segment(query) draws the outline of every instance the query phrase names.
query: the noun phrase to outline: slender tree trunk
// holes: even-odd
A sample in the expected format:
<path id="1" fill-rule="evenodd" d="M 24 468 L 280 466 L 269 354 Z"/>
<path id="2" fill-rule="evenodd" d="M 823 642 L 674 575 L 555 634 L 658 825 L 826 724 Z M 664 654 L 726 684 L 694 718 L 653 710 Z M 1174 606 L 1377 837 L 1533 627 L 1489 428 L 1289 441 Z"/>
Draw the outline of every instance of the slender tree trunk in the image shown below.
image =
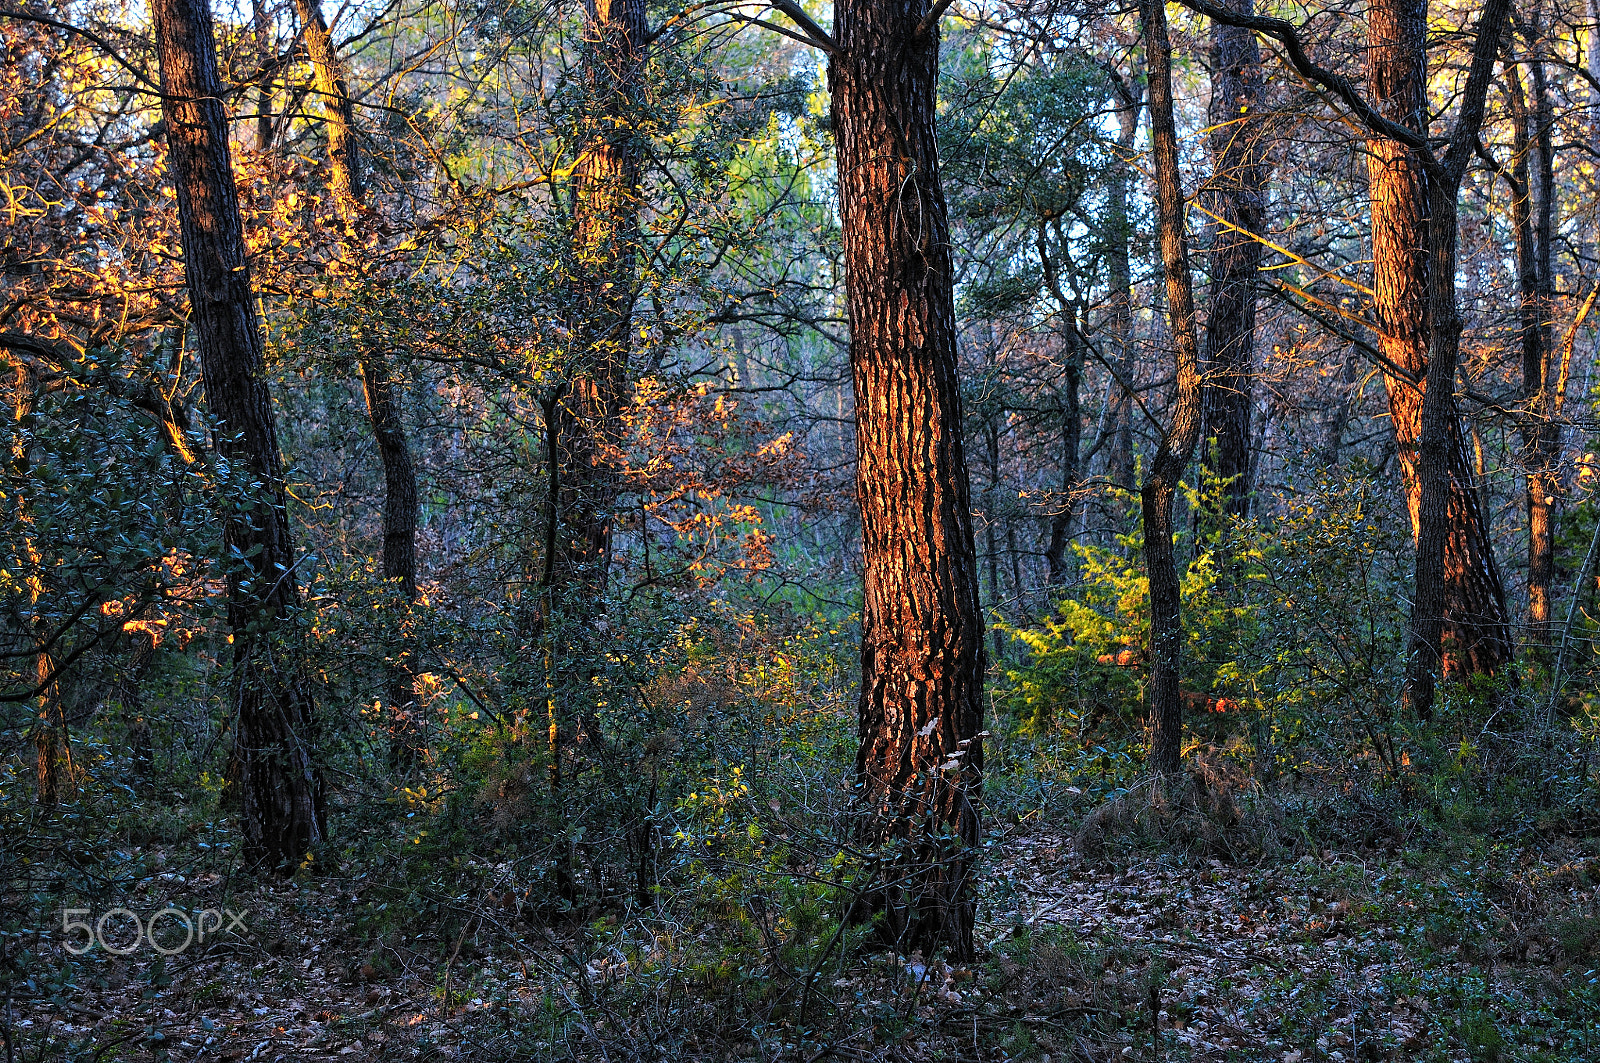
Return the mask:
<path id="1" fill-rule="evenodd" d="M 1405 375 L 1385 370 L 1385 382 L 1419 558 L 1425 550 L 1423 525 L 1434 518 L 1445 522 L 1436 535 L 1445 547 L 1437 584 L 1417 587 L 1413 648 L 1427 642 L 1426 633 L 1437 626 L 1446 637 L 1429 661 L 1414 662 L 1413 669 L 1443 667 L 1444 675 L 1492 674 L 1510 660 L 1512 649 L 1503 586 L 1473 481 L 1473 469 L 1453 391 L 1461 322 L 1454 302 L 1455 202 L 1459 178 L 1447 188 L 1433 189 L 1426 161 L 1400 142 L 1373 135 L 1368 141 L 1374 288 L 1382 354 Z M 1369 5 L 1368 79 L 1374 104 L 1383 115 L 1422 134 L 1427 132 L 1425 89 L 1426 0 L 1373 0 Z M 1445 463 L 1434 471 L 1447 492 L 1431 511 L 1425 503 L 1427 470 L 1423 470 L 1426 392 L 1437 378 L 1446 393 L 1436 396 L 1436 426 L 1441 433 L 1432 456 Z M 1449 350 L 1447 375 L 1436 376 L 1428 359 L 1435 350 Z M 1449 252 L 1447 277 L 1434 277 L 1429 253 Z M 1431 711 L 1431 679 L 1421 700 L 1407 698 L 1419 712 Z M 1447 200 L 1448 216 L 1435 212 Z M 1434 232 L 1440 225 L 1451 228 L 1448 234 Z"/>
<path id="2" fill-rule="evenodd" d="M 228 554 L 228 625 L 232 634 L 237 722 L 235 733 L 243 803 L 244 855 L 247 865 L 262 868 L 294 867 L 326 835 L 323 788 L 313 752 L 313 707 L 302 662 L 289 642 L 300 604 L 282 474 L 264 362 L 263 341 L 251 291 L 229 143 L 210 12 L 203 0 L 156 0 L 151 6 L 158 48 L 169 166 L 177 196 L 186 274 L 208 408 L 218 424 L 216 451 L 255 488 L 252 500 L 238 502 L 226 515 L 222 534 Z"/>
<path id="3" fill-rule="evenodd" d="M 416 536 L 419 504 L 415 469 L 391 367 L 383 353 L 361 343 L 357 357 L 367 411 L 384 476 L 381 568 L 386 581 L 394 581 L 406 602 L 417 600 Z M 354 109 L 341 59 L 336 50 L 318 0 L 294 0 L 304 43 L 311 60 L 328 142 L 328 186 L 345 230 L 344 257 L 349 268 L 361 271 L 361 221 L 367 206 L 354 121 Z M 391 763 L 399 769 L 413 764 L 426 744 L 417 710 L 413 653 L 407 648 L 386 668 L 386 702 L 391 718 Z"/>
<path id="4" fill-rule="evenodd" d="M 1214 170 L 1210 209 L 1223 220 L 1210 222 L 1211 293 L 1202 356 L 1203 387 L 1201 463 L 1225 482 L 1225 513 L 1242 517 L 1248 515 L 1251 487 L 1249 483 L 1256 313 L 1256 282 L 1263 246 L 1249 235 L 1260 233 L 1264 223 L 1264 196 L 1267 174 L 1257 103 L 1262 83 L 1261 52 L 1254 32 L 1213 22 L 1215 64 L 1210 119 L 1212 123 L 1211 148 Z M 1241 12 L 1252 14 L 1252 0 L 1242 0 Z"/>
<path id="5" fill-rule="evenodd" d="M 251 6 L 254 32 L 257 46 L 264 68 L 256 87 L 257 112 L 255 123 L 255 147 L 258 152 L 267 152 L 272 144 L 274 129 L 272 114 L 272 83 L 276 73 L 276 59 L 270 21 L 264 0 L 252 0 Z"/>
<path id="6" fill-rule="evenodd" d="M 1065 351 L 1060 392 L 1060 413 L 1062 421 L 1061 500 L 1051 515 L 1048 540 L 1045 551 L 1048 586 L 1064 586 L 1076 572 L 1076 563 L 1068 564 L 1068 549 L 1071 538 L 1076 495 L 1079 489 L 1082 439 L 1081 385 L 1085 356 L 1079 318 L 1082 311 L 1082 300 L 1068 298 L 1061 282 L 1057 263 L 1049 251 L 1045 230 L 1042 226 L 1037 235 L 1037 247 L 1048 287 L 1058 304 L 1060 314 L 1066 317 L 1067 327 L 1060 330 Z"/>
<path id="7" fill-rule="evenodd" d="M 1182 632 L 1179 576 L 1174 549 L 1174 496 L 1200 435 L 1202 398 L 1192 284 L 1185 227 L 1185 201 L 1180 181 L 1171 76 L 1171 54 L 1164 0 L 1144 0 L 1142 7 L 1148 77 L 1149 106 L 1159 242 L 1166 282 L 1170 330 L 1174 346 L 1177 389 L 1168 426 L 1147 474 L 1141 495 L 1151 612 L 1150 659 L 1151 773 L 1159 777 L 1178 772 L 1181 758 L 1182 696 L 1180 691 Z"/>
<path id="8" fill-rule="evenodd" d="M 857 487 L 862 514 L 865 583 L 857 776 L 859 800 L 870 838 L 896 849 L 884 878 L 885 928 L 901 953 L 944 946 L 958 959 L 973 955 L 974 897 L 968 881 L 980 830 L 977 800 L 982 782 L 981 693 L 985 659 L 967 465 L 963 449 L 949 229 L 934 133 L 939 63 L 937 26 L 920 35 L 915 30 L 928 9 L 926 0 L 843 0 L 834 7 L 837 46 L 830 69 L 857 423 Z"/>
<path id="9" fill-rule="evenodd" d="M 1133 444 L 1133 386 L 1136 367 L 1132 342 L 1132 278 L 1130 252 L 1133 229 L 1128 207 L 1133 168 L 1120 158 L 1113 164 L 1107 195 L 1107 247 L 1106 258 L 1110 327 L 1119 379 L 1113 386 L 1113 430 L 1108 475 L 1114 485 L 1130 494 L 1136 489 Z M 1119 125 L 1118 155 L 1124 157 L 1132 152 L 1138 125 L 1138 98 L 1130 94 L 1124 98 L 1117 114 Z"/>
<path id="10" fill-rule="evenodd" d="M 1518 66 L 1507 63 L 1503 74 L 1513 119 L 1512 215 L 1518 266 L 1523 399 L 1526 417 L 1521 429 L 1526 479 L 1525 505 L 1528 521 L 1528 636 L 1534 647 L 1548 648 L 1552 637 L 1551 591 L 1554 572 L 1554 512 L 1561 490 L 1558 462 L 1561 429 L 1553 422 L 1558 407 L 1552 371 L 1554 296 L 1551 240 L 1554 228 L 1552 115 L 1542 62 L 1530 61 L 1537 103 L 1531 114 Z"/>
<path id="11" fill-rule="evenodd" d="M 990 608 L 985 614 L 985 618 L 999 610 L 1003 599 L 999 578 L 999 551 L 996 532 L 999 519 L 997 505 L 1000 483 L 1000 459 L 999 436 L 995 415 L 992 413 L 984 419 L 988 480 L 984 494 L 984 511 L 985 567 L 987 571 Z M 997 628 L 990 628 L 992 651 L 997 661 L 1004 661 L 1002 634 Z"/>

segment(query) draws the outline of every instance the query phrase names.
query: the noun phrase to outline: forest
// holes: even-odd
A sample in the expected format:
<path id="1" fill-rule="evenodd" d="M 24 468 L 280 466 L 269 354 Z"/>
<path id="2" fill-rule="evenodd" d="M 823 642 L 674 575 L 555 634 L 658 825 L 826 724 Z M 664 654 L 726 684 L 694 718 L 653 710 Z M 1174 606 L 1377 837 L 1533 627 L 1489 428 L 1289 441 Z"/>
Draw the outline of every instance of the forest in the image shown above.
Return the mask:
<path id="1" fill-rule="evenodd" d="M 832 0 L 144 0 L 0 0 L 0 413 L 0 1041 L 5 1063 L 338 1060 L 806 1063 L 1600 1061 L 1600 14 L 1600 0 Z"/>

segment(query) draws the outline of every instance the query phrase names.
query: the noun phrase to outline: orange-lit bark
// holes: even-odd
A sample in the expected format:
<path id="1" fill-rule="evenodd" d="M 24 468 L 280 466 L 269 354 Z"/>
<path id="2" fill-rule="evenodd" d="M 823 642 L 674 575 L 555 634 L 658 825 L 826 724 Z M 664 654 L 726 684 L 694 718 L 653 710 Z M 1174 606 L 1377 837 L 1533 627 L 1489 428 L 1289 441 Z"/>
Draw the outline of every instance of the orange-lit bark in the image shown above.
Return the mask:
<path id="1" fill-rule="evenodd" d="M 943 947 L 962 959 L 973 954 L 974 895 L 968 880 L 980 829 L 977 802 L 983 765 L 981 688 L 985 657 L 967 463 L 963 447 L 949 231 L 934 132 L 939 60 L 938 27 L 917 31 L 929 8 L 925 0 L 842 0 L 835 8 L 837 48 L 830 69 L 857 421 L 857 491 L 861 507 L 865 574 L 857 786 L 872 840 L 895 848 L 882 884 L 886 928 L 901 953 Z"/>
<path id="2" fill-rule="evenodd" d="M 1428 165 L 1412 148 L 1387 137 L 1371 136 L 1367 142 L 1373 252 L 1373 280 L 1382 354 L 1402 372 L 1385 371 L 1384 376 L 1413 529 L 1422 552 L 1424 538 L 1441 537 L 1444 551 L 1437 586 L 1418 584 L 1415 606 L 1425 628 L 1442 623 L 1440 649 L 1420 651 L 1447 675 L 1492 674 L 1510 660 L 1513 651 L 1502 581 L 1474 483 L 1474 471 L 1453 393 L 1461 323 L 1454 296 L 1456 198 L 1459 181 L 1441 175 L 1430 184 Z M 1372 0 L 1368 15 L 1369 85 L 1374 106 L 1384 116 L 1419 133 L 1427 133 L 1425 86 L 1426 0 Z M 1446 497 L 1424 513 L 1427 475 L 1423 442 L 1426 391 L 1438 378 L 1449 393 L 1437 396 L 1439 437 L 1432 446 Z M 1449 376 L 1430 372 L 1430 350 L 1447 352 Z M 1448 266 L 1439 277 L 1431 267 L 1430 253 Z M 1437 533 L 1425 526 L 1434 514 L 1443 521 Z M 1429 294 L 1433 281 L 1449 291 Z"/>

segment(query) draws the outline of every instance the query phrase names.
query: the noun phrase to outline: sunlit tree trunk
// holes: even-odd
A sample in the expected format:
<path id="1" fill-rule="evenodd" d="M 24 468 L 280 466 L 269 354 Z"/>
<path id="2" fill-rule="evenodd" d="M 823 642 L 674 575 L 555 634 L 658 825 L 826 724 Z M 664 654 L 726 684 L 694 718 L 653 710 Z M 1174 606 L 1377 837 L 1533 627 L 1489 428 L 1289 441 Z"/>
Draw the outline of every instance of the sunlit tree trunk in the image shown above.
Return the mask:
<path id="1" fill-rule="evenodd" d="M 1260 51 L 1254 32 L 1213 23 L 1215 63 L 1210 114 L 1214 173 L 1208 207 L 1220 219 L 1209 222 L 1211 287 L 1201 364 L 1203 375 L 1201 462 L 1225 483 L 1225 512 L 1237 516 L 1248 515 L 1251 490 L 1249 483 L 1256 313 L 1256 283 L 1263 246 L 1250 235 L 1262 232 L 1266 170 L 1262 128 L 1256 109 L 1263 78 Z M 1237 5 L 1244 15 L 1252 13 L 1250 0 Z"/>
<path id="2" fill-rule="evenodd" d="M 359 342 L 357 357 L 367 411 L 384 476 L 381 568 L 385 580 L 393 581 L 407 603 L 417 599 L 416 538 L 419 502 L 415 469 L 390 362 L 383 352 Z M 346 267 L 361 271 L 362 219 L 368 206 L 361 171 L 352 103 L 342 61 L 333 43 L 318 0 L 294 0 L 305 45 L 311 60 L 328 142 L 328 185 L 345 231 L 344 254 Z M 415 692 L 415 668 L 410 649 L 402 649 L 387 669 L 385 684 L 391 731 L 391 763 L 401 768 L 415 761 L 426 741 L 421 730 Z"/>
<path id="3" fill-rule="evenodd" d="M 1201 431 L 1201 382 L 1192 285 L 1185 228 L 1185 200 L 1180 180 L 1172 95 L 1171 54 L 1164 0 L 1143 0 L 1142 15 L 1148 71 L 1148 101 L 1156 197 L 1158 240 L 1166 282 L 1169 322 L 1175 357 L 1176 392 L 1166 429 L 1142 486 L 1141 499 L 1151 608 L 1150 669 L 1151 773 L 1159 777 L 1178 772 L 1181 757 L 1182 697 L 1180 689 L 1182 632 L 1179 574 L 1174 549 L 1174 499 L 1179 482 L 1190 461 Z"/>
<path id="4" fill-rule="evenodd" d="M 611 557 L 613 514 L 617 488 L 605 448 L 615 440 L 628 383 L 632 307 L 637 283 L 641 161 L 640 126 L 648 30 L 644 0 L 586 0 L 583 38 L 585 143 L 575 171 L 573 234 L 568 283 L 571 323 L 555 432 L 561 469 L 560 530 L 548 570 L 554 587 L 591 593 L 604 588 Z"/>
<path id="5" fill-rule="evenodd" d="M 968 880 L 980 830 L 977 802 L 983 765 L 981 688 L 985 656 L 966 457 L 963 449 L 949 229 L 934 134 L 939 63 L 938 28 L 916 33 L 928 9 L 925 0 L 843 0 L 834 8 L 837 48 L 830 70 L 857 424 L 857 488 L 862 515 L 865 580 L 857 769 L 859 804 L 873 839 L 894 849 L 883 881 L 885 926 L 901 953 L 945 947 L 956 957 L 972 956 L 975 897 Z"/>
<path id="6" fill-rule="evenodd" d="M 300 604 L 282 474 L 264 362 L 263 340 L 251 289 L 234 178 L 211 17 L 204 0 L 155 0 L 151 7 L 158 48 L 169 167 L 178 203 L 187 283 L 208 408 L 217 425 L 216 451 L 255 488 L 250 502 L 239 501 L 226 515 L 222 534 L 228 557 L 228 623 L 233 645 L 235 732 L 243 804 L 244 858 L 249 867 L 294 867 L 326 833 L 323 788 L 312 750 L 313 706 L 302 661 L 288 642 Z"/>
<path id="7" fill-rule="evenodd" d="M 1444 553 L 1437 582 L 1416 587 L 1413 648 L 1415 669 L 1442 669 L 1445 675 L 1492 674 L 1510 659 L 1512 649 L 1503 586 L 1474 484 L 1474 472 L 1453 390 L 1461 324 L 1454 296 L 1457 184 L 1431 188 L 1424 161 L 1401 142 L 1373 135 L 1367 142 L 1376 312 L 1383 330 L 1378 346 L 1390 364 L 1384 375 L 1419 558 L 1426 553 L 1425 539 L 1442 541 Z M 1368 9 L 1368 78 L 1374 105 L 1388 118 L 1423 134 L 1427 129 L 1425 88 L 1426 0 L 1373 0 Z M 1433 446 L 1437 469 L 1424 470 L 1425 390 L 1437 380 L 1447 393 L 1436 395 L 1438 439 Z M 1426 504 L 1427 477 L 1436 471 L 1445 492 L 1435 505 Z M 1429 361 L 1431 351 L 1447 351 L 1449 374 L 1434 374 Z M 1422 713 L 1430 711 L 1432 687 L 1411 684 L 1425 698 L 1407 698 Z M 1443 277 L 1430 268 L 1430 253 L 1448 255 Z M 1434 518 L 1441 522 L 1435 531 L 1424 527 Z M 1437 626 L 1442 641 L 1427 636 Z M 1430 282 L 1440 286 L 1430 299 Z"/>

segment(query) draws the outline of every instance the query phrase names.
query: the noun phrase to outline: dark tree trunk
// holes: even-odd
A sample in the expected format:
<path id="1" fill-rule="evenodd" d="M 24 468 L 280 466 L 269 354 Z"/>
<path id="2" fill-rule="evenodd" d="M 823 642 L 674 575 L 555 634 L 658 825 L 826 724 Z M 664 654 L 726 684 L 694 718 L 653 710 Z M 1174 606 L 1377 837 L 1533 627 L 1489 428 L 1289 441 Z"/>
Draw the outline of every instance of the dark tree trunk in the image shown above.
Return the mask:
<path id="1" fill-rule="evenodd" d="M 1192 284 L 1185 228 L 1185 201 L 1180 181 L 1171 84 L 1171 54 L 1164 0 L 1144 0 L 1142 7 L 1148 74 L 1149 109 L 1160 249 L 1166 282 L 1170 330 L 1174 346 L 1177 389 L 1168 427 L 1151 464 L 1141 495 L 1151 612 L 1150 669 L 1151 773 L 1159 777 L 1176 773 L 1180 767 L 1182 722 L 1181 663 L 1183 636 L 1180 608 L 1180 582 L 1174 548 L 1174 496 L 1201 433 L 1201 386 Z"/>
<path id="2" fill-rule="evenodd" d="M 186 274 L 208 408 L 218 425 L 216 451 L 256 489 L 226 514 L 223 540 L 231 559 L 228 575 L 228 624 L 232 633 L 237 750 L 243 806 L 244 855 L 247 865 L 265 869 L 292 868 L 326 835 L 323 787 L 313 753 L 313 707 L 302 663 L 289 643 L 300 601 L 260 331 L 248 274 L 237 194 L 233 176 L 211 16 L 204 0 L 154 0 L 152 12 L 158 47 L 169 165 L 177 197 Z"/>
<path id="3" fill-rule="evenodd" d="M 1210 113 L 1214 175 L 1208 208 L 1220 219 L 1210 221 L 1212 282 L 1202 357 L 1203 386 L 1201 463 L 1226 483 L 1224 512 L 1241 517 L 1248 515 L 1251 487 L 1249 483 L 1256 313 L 1256 282 L 1263 246 L 1250 235 L 1262 232 L 1267 168 L 1257 105 L 1262 83 L 1261 52 L 1254 32 L 1213 22 L 1215 62 Z M 1252 14 L 1251 0 L 1237 5 L 1243 14 Z"/>
<path id="4" fill-rule="evenodd" d="M 981 686 L 985 663 L 967 464 L 963 448 L 948 221 L 934 134 L 939 58 L 937 27 L 918 35 L 927 0 L 842 0 L 835 8 L 837 46 L 830 70 L 857 419 L 858 493 L 862 514 L 865 578 L 857 770 L 859 799 L 871 839 L 895 848 L 883 881 L 885 928 L 901 953 L 945 947 L 957 958 L 973 955 L 974 897 L 968 881 L 980 830 L 977 802 L 983 771 Z"/>
<path id="5" fill-rule="evenodd" d="M 1419 556 L 1419 572 L 1435 567 L 1421 560 L 1434 539 L 1444 543 L 1437 583 L 1417 586 L 1413 630 L 1414 648 L 1429 642 L 1435 647 L 1413 662 L 1413 670 L 1443 667 L 1444 675 L 1492 674 L 1510 660 L 1512 649 L 1503 586 L 1474 483 L 1474 473 L 1453 391 L 1461 323 L 1454 296 L 1456 197 L 1459 180 L 1429 181 L 1428 161 L 1400 142 L 1373 135 L 1368 141 L 1374 288 L 1382 354 L 1405 375 L 1384 371 L 1391 415 Z M 1426 133 L 1425 77 L 1426 0 L 1374 0 L 1369 6 L 1369 83 L 1374 104 L 1384 116 L 1419 133 Z M 1436 439 L 1431 456 L 1444 464 L 1432 470 L 1423 469 L 1427 390 L 1437 379 L 1444 392 L 1434 396 Z M 1406 699 L 1421 713 L 1431 711 L 1431 680 Z M 1447 351 L 1447 374 L 1435 374 L 1429 358 L 1436 351 Z M 1430 475 L 1445 494 L 1431 506 L 1425 498 Z M 1430 254 L 1448 253 L 1449 270 L 1430 269 Z M 1424 532 L 1429 519 L 1444 522 L 1435 532 Z M 1427 636 L 1435 627 L 1444 633 L 1444 642 Z"/>
<path id="6" fill-rule="evenodd" d="M 1124 95 L 1117 113 L 1119 123 L 1118 160 L 1113 163 L 1107 195 L 1106 254 L 1110 330 L 1114 347 L 1118 379 L 1113 384 L 1112 430 L 1108 477 L 1115 486 L 1131 494 L 1136 489 L 1133 444 L 1133 393 L 1135 363 L 1132 341 L 1132 310 L 1130 244 L 1134 233 L 1128 207 L 1132 168 L 1121 159 L 1131 154 L 1138 124 L 1138 97 L 1130 92 Z"/>
<path id="7" fill-rule="evenodd" d="M 1523 398 L 1526 414 L 1521 430 L 1526 481 L 1525 503 L 1528 522 L 1528 636 L 1534 646 L 1547 649 L 1552 637 L 1551 591 L 1554 572 L 1554 511 L 1561 492 L 1558 458 L 1561 431 L 1554 421 L 1558 400 L 1553 391 L 1552 369 L 1554 293 L 1551 240 L 1554 228 L 1552 115 L 1542 62 L 1530 62 L 1537 104 L 1530 114 L 1518 66 L 1507 64 L 1503 74 L 1513 117 L 1512 215 L 1518 266 Z"/>
<path id="8" fill-rule="evenodd" d="M 1084 345 L 1079 323 L 1082 301 L 1068 298 L 1060 280 L 1059 269 L 1048 248 L 1045 231 L 1041 228 L 1038 234 L 1037 245 L 1047 285 L 1066 320 L 1066 327 L 1060 330 L 1065 350 L 1060 391 L 1062 428 L 1061 499 L 1051 514 L 1048 540 L 1045 551 L 1048 586 L 1064 586 L 1076 572 L 1076 564 L 1067 563 L 1076 498 L 1081 482 L 1080 470 L 1082 438 L 1081 385 L 1084 362 Z"/>
<path id="9" fill-rule="evenodd" d="M 417 600 L 416 536 L 419 504 L 415 468 L 389 362 L 383 353 L 362 344 L 357 357 L 367 410 L 384 476 L 381 567 L 385 581 L 393 581 L 407 603 Z M 354 122 L 354 109 L 344 72 L 318 0 L 294 0 L 305 46 L 312 62 L 328 143 L 328 185 L 345 231 L 345 260 L 350 267 L 360 271 L 361 220 L 367 205 Z M 407 648 L 386 668 L 386 703 L 390 713 L 391 763 L 399 769 L 413 764 L 427 744 L 417 710 L 413 653 Z"/>

